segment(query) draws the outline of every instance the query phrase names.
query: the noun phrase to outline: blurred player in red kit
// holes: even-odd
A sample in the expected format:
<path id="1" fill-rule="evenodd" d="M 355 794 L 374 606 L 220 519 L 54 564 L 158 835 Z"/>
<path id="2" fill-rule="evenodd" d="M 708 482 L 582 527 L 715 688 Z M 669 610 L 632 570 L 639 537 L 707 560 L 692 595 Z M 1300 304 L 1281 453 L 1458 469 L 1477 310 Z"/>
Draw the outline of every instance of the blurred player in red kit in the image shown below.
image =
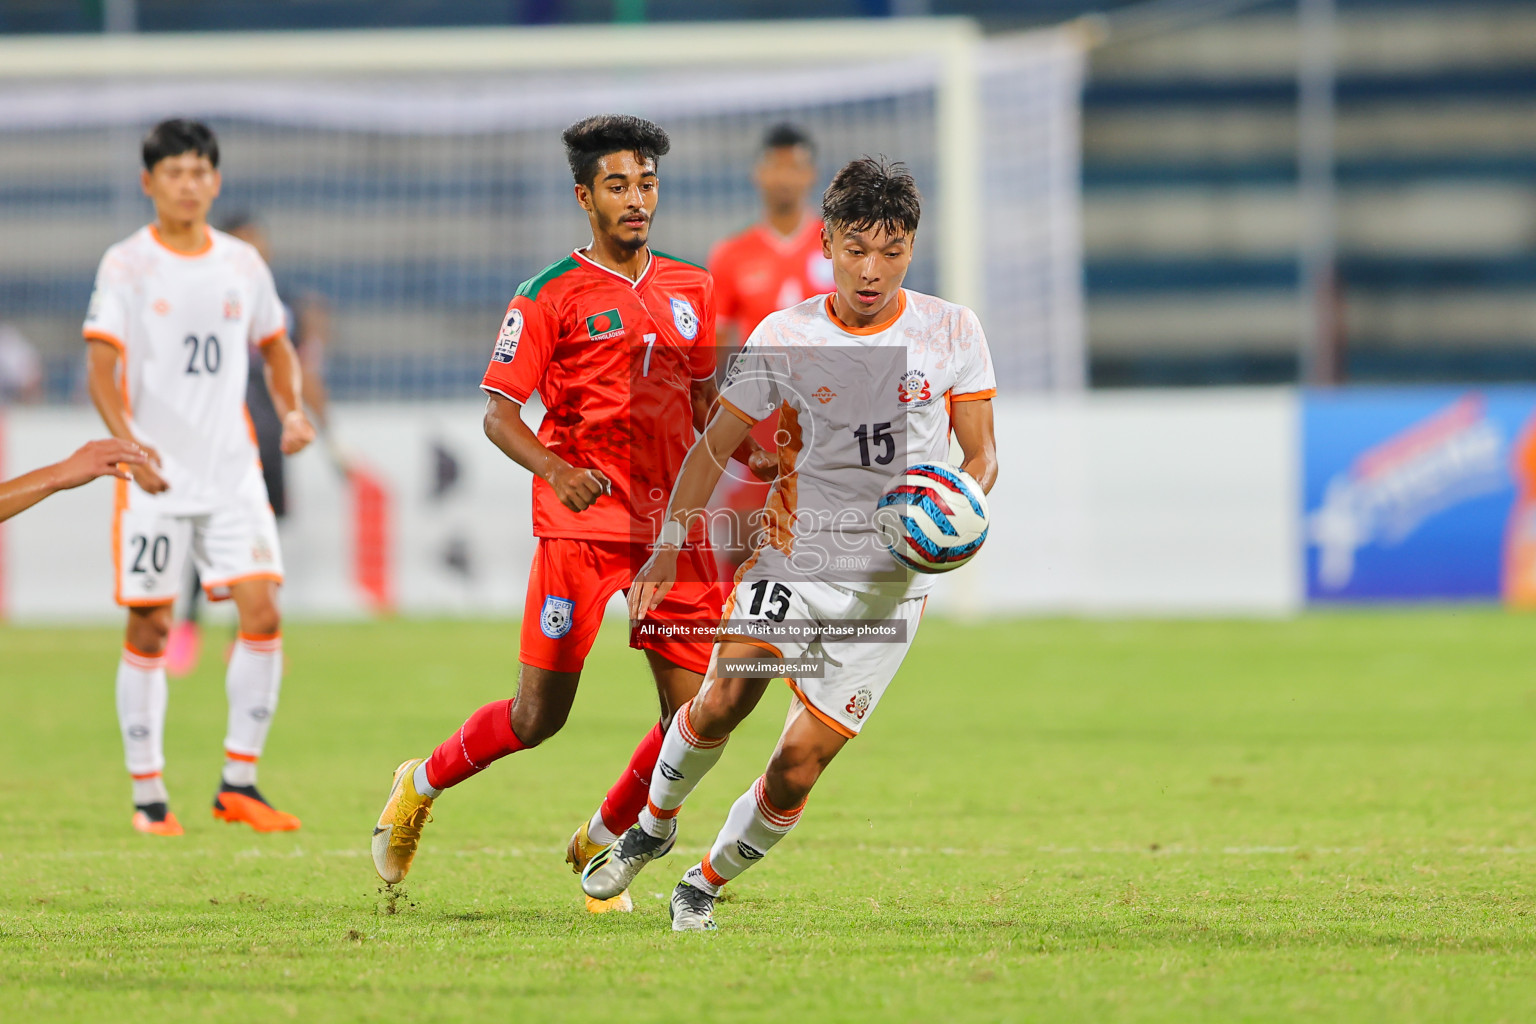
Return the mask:
<path id="1" fill-rule="evenodd" d="M 503 318 L 482 387 L 488 395 L 485 433 L 509 458 L 534 474 L 533 527 L 538 543 L 527 588 L 516 696 L 481 707 L 428 757 L 403 761 L 373 835 L 374 865 L 385 882 L 398 882 L 409 870 L 434 798 L 506 755 L 538 745 L 563 727 L 607 603 L 647 560 L 681 461 L 715 405 L 715 289 L 705 269 L 650 249 L 647 240 L 658 197 L 657 161 L 671 146 L 662 128 L 634 116 L 600 115 L 578 122 L 562 133 L 578 202 L 587 213 L 594 239 L 520 286 Z M 660 723 L 646 735 L 596 813 L 575 831 L 565 858 L 576 871 L 639 818 L 666 725 L 675 709 L 697 693 L 712 650 L 711 637 L 657 641 L 632 636 L 631 645 L 645 649 L 660 701 Z M 723 598 L 705 531 L 699 528 L 684 547 L 682 582 L 658 612 L 665 623 L 719 625 Z M 734 455 L 760 474 L 772 476 L 774 459 L 749 440 Z M 521 419 L 522 405 L 538 390 L 547 411 L 537 435 Z M 627 892 L 587 904 L 593 912 L 632 907 Z"/>
<path id="2" fill-rule="evenodd" d="M 749 228 L 718 243 L 708 262 L 715 281 L 722 349 L 738 349 L 767 315 L 833 289 L 831 262 L 825 257 L 821 240 L 822 222 L 810 203 L 817 176 L 814 142 L 800 127 L 781 123 L 767 132 L 752 178 L 762 197 L 763 217 Z M 763 507 L 768 485 L 728 468 L 721 500 L 728 515 L 716 519 L 730 527 L 716 532 L 715 539 L 723 564 L 733 571 L 755 547 L 757 539 L 748 519 Z M 765 420 L 751 435 L 765 449 L 776 449 L 774 423 Z"/>

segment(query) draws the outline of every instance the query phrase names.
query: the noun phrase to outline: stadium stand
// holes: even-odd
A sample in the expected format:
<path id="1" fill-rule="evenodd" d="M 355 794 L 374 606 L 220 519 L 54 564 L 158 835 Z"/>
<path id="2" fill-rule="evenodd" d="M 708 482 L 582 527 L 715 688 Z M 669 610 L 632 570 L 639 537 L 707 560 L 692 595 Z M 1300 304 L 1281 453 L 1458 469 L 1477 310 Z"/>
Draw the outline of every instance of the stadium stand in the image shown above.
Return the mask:
<path id="1" fill-rule="evenodd" d="M 1292 10 L 1270 8 L 1173 33 L 1104 47 L 1094 54 L 1084 113 L 1085 240 L 1089 328 L 1094 382 L 1100 384 L 1222 383 L 1293 380 L 1297 324 L 1295 107 L 1296 23 Z M 1536 10 L 1525 4 L 1341 4 L 1338 82 L 1339 285 L 1348 380 L 1536 378 Z"/>
<path id="2" fill-rule="evenodd" d="M 1295 76 L 1298 44 L 1294 2 L 1274 2 L 1243 13 L 1152 35 L 1111 40 L 1093 53 L 1083 112 L 1083 221 L 1092 381 L 1101 386 L 1293 381 L 1298 327 Z M 1339 306 L 1350 380 L 1536 379 L 1536 7 L 1507 0 L 1339 0 L 1338 161 Z M 312 27 L 608 19 L 612 0 L 551 0 L 382 3 L 330 0 L 201 5 L 178 0 L 138 0 L 144 28 Z M 750 2 L 649 0 L 645 10 L 654 19 L 880 14 L 925 7 L 934 14 L 970 13 L 992 26 L 1045 22 L 1128 5 L 1064 0 Z M 423 236 L 420 261 L 398 263 L 389 275 L 363 274 L 294 254 L 294 284 L 360 304 L 377 295 L 450 294 L 467 307 L 484 307 L 532 267 L 512 266 L 494 278 L 439 258 L 438 243 Z M 259 210 L 283 206 L 285 189 L 432 210 L 431 175 L 378 173 L 392 158 L 378 146 L 327 169 L 324 181 L 285 181 L 282 174 L 232 176 L 226 203 Z M 28 251 L 26 265 L 0 267 L 0 314 L 20 320 L 47 354 L 51 395 L 68 394 L 75 365 L 45 328 L 28 322 L 29 311 L 75 307 L 88 286 L 85 267 L 56 273 L 48 253 L 74 251 L 67 229 Z M 74 207 L 84 220 L 115 200 L 33 175 L 0 188 L 0 212 Z M 0 30 L 91 30 L 89 4 L 16 0 L 4 7 Z M 751 207 L 750 184 L 723 160 L 678 186 L 707 191 L 720 205 Z M 517 180 L 452 181 L 455 202 L 520 203 Z M 368 394 L 373 367 L 343 344 L 335 352 L 340 393 Z M 50 158 L 14 153 L 2 160 L 39 167 L 97 157 L 69 153 L 66 141 L 53 138 Z M 436 357 L 410 376 L 425 388 L 460 377 L 464 369 Z M 708 247 L 702 229 L 674 220 L 667 226 L 695 256 Z M 409 337 L 411 324 L 385 316 L 365 328 L 374 339 Z M 368 194 L 398 186 L 399 196 Z"/>

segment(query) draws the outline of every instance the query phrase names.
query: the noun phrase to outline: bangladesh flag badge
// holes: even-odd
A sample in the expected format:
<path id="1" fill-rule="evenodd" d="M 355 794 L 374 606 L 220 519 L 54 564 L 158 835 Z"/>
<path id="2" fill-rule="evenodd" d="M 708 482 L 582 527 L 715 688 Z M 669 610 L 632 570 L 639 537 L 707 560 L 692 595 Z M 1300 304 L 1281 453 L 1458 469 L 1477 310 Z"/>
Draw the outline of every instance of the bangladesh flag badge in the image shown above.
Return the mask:
<path id="1" fill-rule="evenodd" d="M 624 327 L 619 311 L 615 308 L 586 317 L 586 322 L 589 338 L 593 340 L 600 340 L 615 336 L 623 333 Z"/>

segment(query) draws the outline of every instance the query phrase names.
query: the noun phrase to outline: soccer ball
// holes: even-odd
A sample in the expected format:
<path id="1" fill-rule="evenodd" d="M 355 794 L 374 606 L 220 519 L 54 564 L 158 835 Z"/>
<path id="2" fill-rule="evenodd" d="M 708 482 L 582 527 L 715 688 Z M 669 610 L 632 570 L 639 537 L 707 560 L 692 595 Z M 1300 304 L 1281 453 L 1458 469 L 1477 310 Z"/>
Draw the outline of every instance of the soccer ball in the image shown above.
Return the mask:
<path id="1" fill-rule="evenodd" d="M 968 562 L 983 545 L 988 533 L 989 515 L 985 494 L 975 480 L 962 470 L 939 463 L 913 465 L 890 481 L 874 512 L 874 526 L 894 559 L 903 566 L 922 573 L 941 573 L 950 571 Z"/>

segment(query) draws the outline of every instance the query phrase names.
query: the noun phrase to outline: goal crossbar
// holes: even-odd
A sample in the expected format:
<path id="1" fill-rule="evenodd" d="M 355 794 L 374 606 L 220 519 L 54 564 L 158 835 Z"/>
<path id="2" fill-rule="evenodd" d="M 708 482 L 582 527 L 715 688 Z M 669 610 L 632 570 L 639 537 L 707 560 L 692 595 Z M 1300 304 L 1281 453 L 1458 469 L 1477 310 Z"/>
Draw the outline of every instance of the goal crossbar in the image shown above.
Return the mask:
<path id="1" fill-rule="evenodd" d="M 742 23 L 506 27 L 461 29 L 46 36 L 0 39 L 0 82 L 261 76 L 265 78 L 532 72 L 584 68 L 669 70 L 758 63 L 778 65 L 848 63 L 852 52 L 868 56 L 870 62 L 936 60 L 937 198 L 944 213 L 937 226 L 941 293 L 978 310 L 982 303 L 979 231 L 980 99 L 978 82 L 980 31 L 970 18 L 807 20 Z M 913 67 L 913 77 L 929 78 L 935 71 Z"/>

